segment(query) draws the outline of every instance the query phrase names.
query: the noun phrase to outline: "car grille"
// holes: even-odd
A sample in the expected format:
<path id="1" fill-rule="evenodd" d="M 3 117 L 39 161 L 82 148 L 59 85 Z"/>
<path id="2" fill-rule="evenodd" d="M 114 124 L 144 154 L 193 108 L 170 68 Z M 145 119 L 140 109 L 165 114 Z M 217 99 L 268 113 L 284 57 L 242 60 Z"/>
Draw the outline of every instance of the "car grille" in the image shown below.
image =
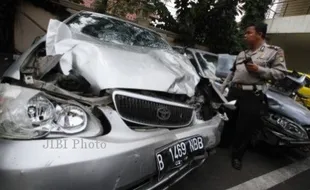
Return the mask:
<path id="1" fill-rule="evenodd" d="M 191 123 L 193 119 L 194 109 L 186 105 L 174 102 L 164 100 L 157 98 L 152 97 L 129 92 L 121 91 L 115 91 L 113 94 L 113 98 L 114 104 L 118 112 L 123 119 L 135 123 L 149 126 L 166 127 L 182 127 L 187 126 Z"/>

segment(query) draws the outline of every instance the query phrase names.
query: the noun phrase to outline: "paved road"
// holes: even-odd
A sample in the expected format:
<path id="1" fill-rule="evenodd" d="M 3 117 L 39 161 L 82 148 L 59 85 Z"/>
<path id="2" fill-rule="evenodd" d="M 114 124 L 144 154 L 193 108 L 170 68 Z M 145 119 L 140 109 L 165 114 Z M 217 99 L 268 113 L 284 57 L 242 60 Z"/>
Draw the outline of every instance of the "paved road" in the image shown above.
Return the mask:
<path id="1" fill-rule="evenodd" d="M 309 178 L 310 172 L 310 162 L 307 158 L 308 155 L 300 151 L 290 150 L 283 150 L 276 153 L 276 149 L 272 149 L 264 146 L 262 147 L 250 150 L 245 156 L 242 170 L 240 171 L 235 170 L 231 167 L 229 153 L 231 152 L 226 148 L 218 148 L 216 155 L 211 155 L 204 165 L 191 173 L 182 180 L 173 186 L 171 190 L 189 189 L 190 190 L 200 190 L 204 189 L 213 190 L 222 190 L 231 188 L 236 190 L 243 189 L 267 189 L 273 186 L 272 190 L 306 189 L 310 189 L 310 182 Z"/>
<path id="2" fill-rule="evenodd" d="M 310 182 L 309 178 L 310 174 L 310 170 L 308 170 L 306 171 L 301 173 L 282 183 L 277 185 L 272 188 L 269 189 L 271 190 L 309 190 L 310 188 Z"/>

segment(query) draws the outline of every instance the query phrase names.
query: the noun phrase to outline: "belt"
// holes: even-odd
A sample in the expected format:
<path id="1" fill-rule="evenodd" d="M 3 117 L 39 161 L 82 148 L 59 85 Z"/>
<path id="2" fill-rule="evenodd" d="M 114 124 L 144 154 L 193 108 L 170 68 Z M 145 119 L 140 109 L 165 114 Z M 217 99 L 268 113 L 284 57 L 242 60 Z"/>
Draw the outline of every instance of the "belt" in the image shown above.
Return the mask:
<path id="1" fill-rule="evenodd" d="M 233 83 L 232 86 L 233 87 L 244 90 L 256 91 L 260 91 L 264 89 L 264 85 L 247 85 L 243 84 Z"/>

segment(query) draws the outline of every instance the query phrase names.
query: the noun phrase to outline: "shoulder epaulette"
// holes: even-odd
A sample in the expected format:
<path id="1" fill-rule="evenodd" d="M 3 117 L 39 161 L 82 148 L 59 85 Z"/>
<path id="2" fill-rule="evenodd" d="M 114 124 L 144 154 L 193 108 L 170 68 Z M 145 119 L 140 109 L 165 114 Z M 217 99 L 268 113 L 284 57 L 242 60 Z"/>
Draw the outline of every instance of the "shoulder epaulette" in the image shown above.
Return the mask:
<path id="1" fill-rule="evenodd" d="M 271 49 L 278 50 L 280 49 L 280 47 L 272 45 L 268 45 L 267 47 Z"/>

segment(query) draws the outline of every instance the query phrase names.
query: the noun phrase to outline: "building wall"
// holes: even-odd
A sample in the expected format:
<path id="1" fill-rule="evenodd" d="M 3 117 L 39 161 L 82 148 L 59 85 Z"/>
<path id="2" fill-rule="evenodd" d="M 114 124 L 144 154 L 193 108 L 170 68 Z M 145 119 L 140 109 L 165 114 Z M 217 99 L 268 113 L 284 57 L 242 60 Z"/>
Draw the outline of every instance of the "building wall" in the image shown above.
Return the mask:
<path id="1" fill-rule="evenodd" d="M 279 0 L 278 3 L 276 11 L 277 13 L 276 17 L 293 16 L 301 15 L 310 14 L 310 1 L 308 0 Z"/>
<path id="2" fill-rule="evenodd" d="M 275 33 L 279 34 L 280 33 L 284 34 L 291 33 L 310 33 L 310 24 L 309 26 L 310 20 L 310 15 L 300 15 L 298 16 L 284 17 L 280 17 L 272 19 L 269 19 L 265 20 L 265 23 L 268 24 L 268 33 Z"/>
<path id="3" fill-rule="evenodd" d="M 287 67 L 292 70 L 295 69 L 295 70 L 310 74 L 310 70 L 309 55 L 309 51 L 307 50 L 296 50 L 292 49 L 288 51 L 287 51 L 286 55 L 287 63 Z"/>
<path id="4" fill-rule="evenodd" d="M 310 34 L 304 33 L 293 33 L 289 34 L 270 34 L 271 41 L 268 43 L 279 46 L 284 50 L 285 54 L 286 62 L 288 69 L 292 70 L 294 69 L 303 72 L 310 73 L 310 64 L 308 63 L 309 58 L 310 40 Z"/>
<path id="5" fill-rule="evenodd" d="M 268 25 L 268 30 L 267 32 L 270 37 L 272 44 L 277 45 L 283 48 L 285 52 L 286 61 L 288 69 L 292 70 L 293 69 L 306 73 L 310 73 L 310 65 L 308 62 L 309 57 L 310 41 L 310 0 L 278 0 L 278 2 L 282 2 L 277 5 L 276 11 L 277 13 L 273 19 L 268 19 L 265 21 Z"/>
<path id="6" fill-rule="evenodd" d="M 48 21 L 52 18 L 56 18 L 56 16 L 40 8 L 36 7 L 31 4 L 27 2 L 22 2 L 22 4 L 18 9 L 16 17 L 15 26 L 14 36 L 15 38 L 15 49 L 19 51 L 19 52 L 23 52 L 30 47 L 34 39 L 38 36 L 44 35 L 48 25 Z"/>

